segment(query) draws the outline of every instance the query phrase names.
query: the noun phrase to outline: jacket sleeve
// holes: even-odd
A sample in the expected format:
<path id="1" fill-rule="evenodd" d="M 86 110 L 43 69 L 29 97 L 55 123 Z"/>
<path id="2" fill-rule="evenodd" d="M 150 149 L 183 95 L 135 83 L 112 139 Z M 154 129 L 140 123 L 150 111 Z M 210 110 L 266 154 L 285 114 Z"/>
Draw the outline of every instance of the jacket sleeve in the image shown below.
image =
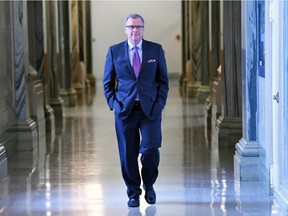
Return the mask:
<path id="1" fill-rule="evenodd" d="M 162 46 L 160 46 L 159 51 L 159 62 L 157 70 L 157 82 L 158 86 L 157 95 L 157 102 L 161 104 L 162 104 L 163 108 L 166 104 L 166 101 L 168 96 L 169 86 L 168 79 L 168 75 L 166 62 L 163 49 Z"/>
<path id="2" fill-rule="evenodd" d="M 113 59 L 112 51 L 111 46 L 108 50 L 106 57 L 105 65 L 104 68 L 103 85 L 104 95 L 106 99 L 108 105 L 111 111 L 114 107 L 115 94 L 116 84 L 116 77 Z"/>
<path id="3" fill-rule="evenodd" d="M 158 57 L 159 61 L 157 67 L 156 75 L 157 91 L 156 100 L 155 100 L 151 111 L 150 118 L 151 119 L 153 120 L 154 119 L 161 114 L 162 111 L 166 104 L 167 99 L 168 95 L 169 88 L 168 75 L 167 69 L 166 62 L 163 49 L 162 50 L 162 46 L 160 46 L 158 50 Z"/>

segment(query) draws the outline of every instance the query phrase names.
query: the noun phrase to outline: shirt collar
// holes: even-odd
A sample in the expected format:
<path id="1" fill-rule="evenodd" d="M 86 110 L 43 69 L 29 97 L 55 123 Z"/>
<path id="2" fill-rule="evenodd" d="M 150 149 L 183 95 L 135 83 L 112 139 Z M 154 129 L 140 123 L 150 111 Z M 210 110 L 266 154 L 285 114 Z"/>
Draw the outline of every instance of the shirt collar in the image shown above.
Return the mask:
<path id="1" fill-rule="evenodd" d="M 129 51 L 134 48 L 135 45 L 134 45 L 128 40 Z M 142 47 L 142 38 L 141 41 L 136 45 L 138 48 L 139 49 L 143 48 Z"/>

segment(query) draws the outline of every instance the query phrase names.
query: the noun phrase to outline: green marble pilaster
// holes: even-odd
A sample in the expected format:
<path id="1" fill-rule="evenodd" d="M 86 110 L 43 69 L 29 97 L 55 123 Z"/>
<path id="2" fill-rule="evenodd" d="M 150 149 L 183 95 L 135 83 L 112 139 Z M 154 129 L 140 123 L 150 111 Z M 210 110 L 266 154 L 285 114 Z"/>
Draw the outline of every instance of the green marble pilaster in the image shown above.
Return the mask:
<path id="1" fill-rule="evenodd" d="M 212 21 L 211 26 L 211 38 L 212 42 L 211 47 L 211 53 L 210 72 L 211 72 L 210 76 L 212 79 L 217 79 L 218 77 L 218 69 L 221 63 L 220 60 L 221 47 L 220 46 L 220 1 L 211 1 L 211 18 L 212 16 L 211 23 Z"/>
<path id="2" fill-rule="evenodd" d="M 190 3 L 191 23 L 190 30 L 191 58 L 191 75 L 187 85 L 187 93 L 188 97 L 197 97 L 199 101 L 204 103 L 208 97 L 210 92 L 209 86 L 210 82 L 209 77 L 209 64 L 207 63 L 207 59 L 209 63 L 209 30 L 208 1 L 193 1 Z"/>
<path id="3" fill-rule="evenodd" d="M 21 1 L 13 1 L 11 2 L 13 10 L 12 10 L 14 21 L 13 26 L 14 42 L 13 40 L 14 49 L 14 53 L 13 53 L 15 61 L 14 66 L 15 77 L 19 78 L 14 82 L 22 84 L 15 85 L 16 97 L 16 104 L 17 120 L 11 123 L 9 128 L 6 131 L 9 136 L 13 136 L 17 137 L 17 145 L 18 155 L 21 156 L 27 153 L 30 155 L 33 162 L 31 166 L 35 167 L 38 157 L 38 137 L 37 124 L 30 117 L 30 107 L 29 100 L 30 102 L 29 83 L 29 49 L 28 18 L 28 14 L 27 1 L 19 2 Z M 25 97 L 21 97 L 22 94 Z M 23 77 L 21 81 L 21 77 Z"/>
<path id="4" fill-rule="evenodd" d="M 59 29 L 59 39 L 60 61 L 60 72 L 61 76 L 60 81 L 61 79 L 60 86 L 60 95 L 64 101 L 64 106 L 75 106 L 77 101 L 76 92 L 74 88 L 72 86 L 72 79 L 70 59 L 70 40 L 67 38 L 70 38 L 69 21 L 69 2 L 67 1 L 58 1 L 58 7 Z"/>
<path id="5" fill-rule="evenodd" d="M 85 29 L 84 34 L 85 35 L 84 42 L 84 48 L 85 46 L 84 55 L 85 63 L 87 75 L 86 80 L 87 78 L 86 82 L 90 82 L 89 83 L 92 89 L 96 87 L 96 79 L 93 73 L 92 66 L 92 50 L 91 25 L 91 15 L 90 10 L 91 4 L 90 0 L 85 0 L 87 1 L 83 1 L 85 5 L 84 7 L 85 9 L 85 17 L 83 18 L 85 21 L 85 26 L 84 24 Z"/>
<path id="6" fill-rule="evenodd" d="M 70 60 L 71 65 L 72 85 L 76 92 L 77 98 L 81 100 L 83 96 L 84 72 L 80 64 L 80 58 L 79 35 L 79 12 L 78 5 L 79 1 L 73 0 L 70 1 L 70 25 L 71 29 L 70 30 L 71 40 L 70 44 L 71 50 L 71 62 Z"/>
<path id="7" fill-rule="evenodd" d="M 229 145 L 235 145 L 242 136 L 242 70 L 241 63 L 242 65 L 241 48 L 241 1 L 223 1 L 223 17 L 226 17 L 223 21 L 223 48 L 224 46 L 223 55 L 224 56 L 223 63 L 223 67 L 221 67 L 221 71 L 223 74 L 223 81 L 224 95 L 223 99 L 224 112 L 216 125 L 219 129 L 219 145 L 222 145 L 222 141 L 221 137 L 227 138 L 229 135 Z M 236 141 L 233 143 L 231 143 L 232 140 Z M 229 130 L 233 130 L 230 133 Z M 225 141 L 223 145 L 226 145 Z"/>
<path id="8" fill-rule="evenodd" d="M 46 31 L 44 31 L 45 35 L 44 34 L 45 42 L 44 40 L 45 48 L 45 68 L 46 74 L 49 78 L 49 82 L 47 86 L 47 91 L 49 96 L 48 99 L 49 107 L 47 106 L 45 110 L 46 122 L 47 122 L 46 126 L 48 131 L 51 131 L 52 134 L 55 129 L 55 119 L 62 119 L 63 113 L 63 99 L 59 95 L 59 77 L 60 72 L 59 61 L 59 38 L 57 38 L 57 22 L 58 24 L 57 16 L 58 6 L 57 1 L 44 1 L 44 27 Z"/>

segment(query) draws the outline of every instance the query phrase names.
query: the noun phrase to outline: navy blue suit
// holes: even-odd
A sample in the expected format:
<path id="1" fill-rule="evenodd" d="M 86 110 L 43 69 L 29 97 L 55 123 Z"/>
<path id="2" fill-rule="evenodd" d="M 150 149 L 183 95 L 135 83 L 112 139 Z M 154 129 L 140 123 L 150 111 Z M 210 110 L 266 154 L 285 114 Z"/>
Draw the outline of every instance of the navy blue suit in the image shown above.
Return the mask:
<path id="1" fill-rule="evenodd" d="M 140 151 L 141 155 L 142 169 L 141 171 L 143 183 L 145 187 L 153 186 L 158 175 L 159 156 L 159 152 L 158 148 L 161 147 L 162 138 L 161 131 L 162 111 L 166 103 L 169 88 L 168 83 L 168 74 L 162 45 L 142 39 L 142 61 L 138 79 L 135 75 L 129 59 L 128 43 L 127 40 L 113 46 L 109 47 L 105 62 L 103 84 L 104 92 L 109 108 L 115 112 L 115 125 L 119 151 L 122 175 L 127 187 L 127 193 L 130 198 L 141 194 L 140 186 L 141 182 L 137 160 Z M 138 92 L 141 108 L 135 109 L 135 99 Z M 140 131 L 142 139 L 140 141 Z"/>

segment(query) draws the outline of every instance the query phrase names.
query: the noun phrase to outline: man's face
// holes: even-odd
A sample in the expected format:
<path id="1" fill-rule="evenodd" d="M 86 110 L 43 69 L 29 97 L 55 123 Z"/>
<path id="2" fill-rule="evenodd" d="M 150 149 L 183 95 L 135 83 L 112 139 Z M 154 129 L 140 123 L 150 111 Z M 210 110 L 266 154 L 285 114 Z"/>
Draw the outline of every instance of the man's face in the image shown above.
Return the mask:
<path id="1" fill-rule="evenodd" d="M 141 19 L 139 18 L 133 19 L 129 18 L 126 23 L 125 30 L 126 36 L 127 34 L 128 39 L 132 44 L 137 45 L 139 43 L 143 36 L 144 32 L 144 27 Z"/>

